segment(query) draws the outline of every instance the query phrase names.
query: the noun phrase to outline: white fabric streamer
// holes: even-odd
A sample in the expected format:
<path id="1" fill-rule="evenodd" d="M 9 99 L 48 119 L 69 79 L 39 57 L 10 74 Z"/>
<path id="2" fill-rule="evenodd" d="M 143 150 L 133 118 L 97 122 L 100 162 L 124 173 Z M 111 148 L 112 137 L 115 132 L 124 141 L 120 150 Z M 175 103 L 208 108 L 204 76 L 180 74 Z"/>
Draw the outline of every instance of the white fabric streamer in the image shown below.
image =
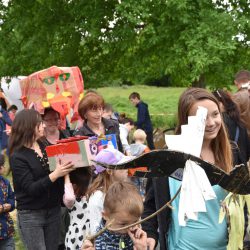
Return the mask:
<path id="1" fill-rule="evenodd" d="M 205 201 L 208 200 L 215 199 L 216 195 L 211 185 L 205 172 L 201 167 L 191 160 L 187 160 L 184 171 L 181 190 L 180 197 L 179 206 L 179 210 L 178 217 L 180 226 L 186 226 L 186 222 L 188 219 L 197 220 L 198 218 L 198 212 L 206 212 L 206 206 Z"/>

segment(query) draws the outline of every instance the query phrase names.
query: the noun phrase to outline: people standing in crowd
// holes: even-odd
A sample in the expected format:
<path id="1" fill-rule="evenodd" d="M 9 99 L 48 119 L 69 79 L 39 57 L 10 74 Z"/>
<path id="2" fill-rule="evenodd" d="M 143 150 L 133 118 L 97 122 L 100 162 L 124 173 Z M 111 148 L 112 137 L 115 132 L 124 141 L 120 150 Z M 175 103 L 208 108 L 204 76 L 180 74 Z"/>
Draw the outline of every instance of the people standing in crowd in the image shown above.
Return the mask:
<path id="1" fill-rule="evenodd" d="M 233 100 L 237 103 L 240 110 L 240 116 L 242 121 L 247 129 L 248 135 L 250 138 L 250 95 L 249 91 L 250 81 L 250 71 L 244 70 L 240 70 L 235 76 L 234 82 L 238 90 L 233 96 Z"/>
<path id="2" fill-rule="evenodd" d="M 250 155 L 250 139 L 248 136 L 247 131 L 243 123 L 241 122 L 239 109 L 237 105 L 233 100 L 230 93 L 226 91 L 220 89 L 215 91 L 214 90 L 213 94 L 217 99 L 219 101 L 221 108 L 223 120 L 227 128 L 229 139 L 236 144 L 239 148 L 241 158 L 244 163 L 248 162 Z"/>
<path id="3" fill-rule="evenodd" d="M 123 181 L 127 179 L 128 173 L 127 169 L 123 170 L 109 170 L 97 165 L 95 169 L 97 176 L 91 184 L 87 192 L 89 206 L 90 216 L 90 230 L 91 234 L 96 233 L 96 229 L 100 226 L 102 215 L 104 199 L 108 189 L 113 182 L 118 181 Z M 120 161 L 125 157 L 122 153 L 117 150 L 109 148 L 107 148 L 100 151 L 96 156 L 95 160 L 101 162 L 108 164 L 116 164 Z"/>
<path id="4" fill-rule="evenodd" d="M 13 121 L 15 117 L 17 110 L 18 112 L 18 107 L 16 105 L 12 105 L 8 108 L 7 112 L 8 111 L 10 119 Z"/>
<path id="5" fill-rule="evenodd" d="M 44 130 L 45 142 L 43 142 L 47 145 L 53 145 L 57 143 L 57 141 L 66 138 L 70 136 L 70 135 L 69 131 L 59 129 L 60 121 L 60 114 L 52 108 L 50 106 L 49 108 L 45 108 L 44 113 L 42 116 L 43 121 L 45 125 Z"/>
<path id="6" fill-rule="evenodd" d="M 58 112 L 51 107 L 49 107 L 44 109 L 44 113 L 42 116 L 43 122 L 45 126 L 44 129 L 44 137 L 41 139 L 43 143 L 47 146 L 53 145 L 57 143 L 57 141 L 66 138 L 70 136 L 70 134 L 68 130 L 63 130 L 59 129 L 60 127 L 60 116 L 59 112 Z M 70 220 L 68 213 L 68 211 L 62 202 L 61 209 L 61 218 L 60 237 L 58 250 L 62 250 L 65 249 L 64 243 Z"/>
<path id="7" fill-rule="evenodd" d="M 117 117 L 117 113 L 115 113 L 111 104 L 107 103 L 105 103 L 102 117 L 107 119 L 111 119 L 117 121 L 119 116 L 119 114 Z"/>
<path id="8" fill-rule="evenodd" d="M 119 122 L 120 138 L 122 145 L 124 154 L 128 156 L 130 156 L 131 155 L 130 146 L 128 142 L 128 137 L 130 132 L 134 127 L 134 121 L 130 118 L 126 117 L 126 115 L 125 113 L 121 113 L 118 120 Z"/>
<path id="9" fill-rule="evenodd" d="M 77 250 L 81 249 L 82 244 L 85 237 L 89 234 L 90 228 L 90 221 L 89 217 L 87 200 L 85 195 L 89 184 L 91 179 L 91 171 L 90 167 L 80 167 L 73 171 L 69 175 L 65 175 L 64 194 L 63 200 L 65 205 L 69 210 L 70 218 L 70 224 L 66 236 L 65 240 L 65 244 L 66 250 L 72 249 Z"/>
<path id="10" fill-rule="evenodd" d="M 149 112 L 148 107 L 148 105 L 141 100 L 139 93 L 135 92 L 134 92 L 129 95 L 129 99 L 133 106 L 134 105 L 137 109 L 137 122 L 136 120 L 135 125 L 138 129 L 142 129 L 146 132 L 147 136 L 147 142 L 148 146 L 151 150 L 155 148 L 153 140 L 153 129 Z"/>
<path id="11" fill-rule="evenodd" d="M 82 250 L 99 250 L 108 249 L 117 250 L 121 249 L 130 250 L 147 250 L 147 235 L 138 225 L 125 230 L 114 231 L 111 229 L 118 229 L 125 226 L 128 226 L 133 223 L 137 222 L 140 218 L 143 211 L 143 202 L 141 197 L 136 188 L 132 183 L 126 182 L 114 182 L 109 188 L 106 195 L 104 202 L 103 220 L 101 225 L 99 229 L 100 230 L 107 224 L 111 223 L 110 227 L 113 228 L 105 231 L 95 239 L 95 246 L 89 241 L 85 241 Z"/>
<path id="12" fill-rule="evenodd" d="M 137 157 L 145 153 L 151 152 L 150 151 L 149 147 L 145 145 L 147 135 L 146 134 L 142 129 L 138 129 L 134 131 L 133 135 L 133 139 L 135 143 L 131 144 L 130 145 L 131 155 Z M 146 178 L 132 177 L 132 180 L 138 188 L 143 198 L 145 197 L 145 191 L 147 179 Z M 133 176 L 136 171 L 138 170 L 142 171 L 147 169 L 145 168 L 132 168 L 128 170 L 129 177 L 130 176 Z"/>
<path id="13" fill-rule="evenodd" d="M 17 113 L 12 125 L 12 130 L 9 141 L 10 155 L 10 164 L 13 176 L 13 181 L 17 204 L 17 211 L 18 225 L 25 247 L 29 250 L 53 250 L 57 249 L 58 245 L 60 229 L 60 207 L 63 194 L 63 188 L 64 182 L 62 177 L 74 170 L 74 167 L 71 162 L 62 162 L 57 164 L 54 172 L 50 172 L 48 163 L 48 159 L 45 150 L 45 146 L 39 139 L 44 136 L 44 125 L 41 117 L 38 111 L 25 109 Z"/>
<path id="14" fill-rule="evenodd" d="M 143 223 L 143 230 L 145 230 L 148 236 L 148 244 L 152 250 L 159 238 L 161 250 L 171 249 L 195 249 L 212 250 L 210 249 L 224 250 L 227 248 L 228 238 L 227 224 L 225 218 L 220 225 L 218 221 L 221 202 L 229 193 L 218 185 L 212 186 L 217 198 L 206 202 L 207 213 L 199 213 L 198 220 L 188 220 L 185 227 L 179 225 L 178 219 L 179 195 L 171 205 L 175 208 L 174 210 L 166 209 L 155 217 Z M 178 124 L 176 130 L 176 134 L 181 134 L 181 125 L 188 124 L 188 116 L 193 116 L 197 113 L 198 106 L 204 107 L 208 110 L 203 141 L 200 158 L 217 166 L 226 172 L 229 173 L 234 165 L 232 150 L 222 118 L 218 101 L 211 93 L 204 89 L 198 88 L 188 88 L 180 97 L 178 107 Z M 181 185 L 181 181 L 176 180 L 172 178 L 162 178 L 148 179 L 146 197 L 144 205 L 144 212 L 143 217 L 150 215 L 161 207 L 174 196 Z M 238 211 L 230 215 L 238 217 Z"/>
<path id="15" fill-rule="evenodd" d="M 12 126 L 12 121 L 7 111 L 7 105 L 5 99 L 1 97 L 0 100 L 0 148 L 1 146 L 0 151 L 1 152 L 6 149 L 7 149 L 8 141 L 8 135 L 6 129 L 6 125 Z"/>
<path id="16" fill-rule="evenodd" d="M 146 133 L 141 129 L 136 129 L 133 134 L 133 137 L 134 143 L 130 144 L 131 154 L 134 156 L 140 156 L 141 154 L 150 152 L 150 151 L 149 147 L 145 145 L 146 141 L 146 137 L 147 137 Z"/>
<path id="17" fill-rule="evenodd" d="M 3 177 L 4 171 L 4 157 L 1 153 L 0 156 L 0 226 L 1 224 L 0 231 L 0 249 L 7 250 L 13 250 L 15 249 L 14 238 L 13 240 L 14 232 L 14 223 L 11 217 L 9 212 L 13 211 L 15 208 L 15 200 L 14 193 L 12 190 L 9 180 Z"/>
<path id="18" fill-rule="evenodd" d="M 11 105 L 8 109 L 8 111 L 7 109 L 10 118 L 12 122 L 13 122 L 13 121 L 15 117 L 16 111 L 17 113 L 18 107 L 15 105 Z M 8 136 L 11 131 L 11 126 L 7 124 L 6 125 L 6 132 Z"/>
<path id="19" fill-rule="evenodd" d="M 78 109 L 79 114 L 84 121 L 83 126 L 76 131 L 74 135 L 89 136 L 98 136 L 102 135 L 115 134 L 116 136 L 117 144 L 118 148 L 122 153 L 122 145 L 120 140 L 119 129 L 118 123 L 110 119 L 103 118 L 104 101 L 103 97 L 95 93 L 91 92 L 90 92 L 81 100 L 79 104 Z"/>

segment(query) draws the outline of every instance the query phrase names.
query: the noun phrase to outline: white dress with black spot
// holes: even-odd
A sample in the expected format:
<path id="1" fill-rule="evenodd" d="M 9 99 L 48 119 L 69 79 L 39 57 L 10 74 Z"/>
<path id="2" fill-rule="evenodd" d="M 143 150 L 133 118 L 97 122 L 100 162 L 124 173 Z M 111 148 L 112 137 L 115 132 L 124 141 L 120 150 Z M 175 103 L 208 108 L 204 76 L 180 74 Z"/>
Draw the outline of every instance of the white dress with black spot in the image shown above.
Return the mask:
<path id="1" fill-rule="evenodd" d="M 69 209 L 70 220 L 70 224 L 67 232 L 65 240 L 65 244 L 66 250 L 80 250 L 82 245 L 85 238 L 89 233 L 90 229 L 90 225 L 89 214 L 88 205 L 86 200 L 86 196 L 81 198 L 76 198 L 74 205 L 71 209 Z"/>

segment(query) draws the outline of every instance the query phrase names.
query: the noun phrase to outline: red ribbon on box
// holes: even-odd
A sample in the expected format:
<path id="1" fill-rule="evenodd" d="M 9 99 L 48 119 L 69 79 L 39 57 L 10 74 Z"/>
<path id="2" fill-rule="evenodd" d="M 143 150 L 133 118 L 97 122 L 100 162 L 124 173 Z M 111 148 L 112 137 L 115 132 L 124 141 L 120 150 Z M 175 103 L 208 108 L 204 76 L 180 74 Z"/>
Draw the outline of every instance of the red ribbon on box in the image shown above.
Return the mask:
<path id="1" fill-rule="evenodd" d="M 90 138 L 87 136 L 77 136 L 73 137 L 69 137 L 64 139 L 58 140 L 57 139 L 57 144 L 62 143 L 66 143 L 75 141 L 84 140 Z"/>

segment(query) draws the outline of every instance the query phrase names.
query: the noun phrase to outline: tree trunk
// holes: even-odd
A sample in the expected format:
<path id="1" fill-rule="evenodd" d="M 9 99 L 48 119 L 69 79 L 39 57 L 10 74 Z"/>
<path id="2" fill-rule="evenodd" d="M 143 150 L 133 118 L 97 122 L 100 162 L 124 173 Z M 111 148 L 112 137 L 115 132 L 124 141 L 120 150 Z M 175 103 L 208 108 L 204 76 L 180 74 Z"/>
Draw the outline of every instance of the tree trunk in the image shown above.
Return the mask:
<path id="1" fill-rule="evenodd" d="M 196 87 L 205 88 L 206 86 L 205 82 L 205 78 L 204 74 L 201 74 L 198 80 L 193 81 L 192 86 L 192 87 Z"/>

